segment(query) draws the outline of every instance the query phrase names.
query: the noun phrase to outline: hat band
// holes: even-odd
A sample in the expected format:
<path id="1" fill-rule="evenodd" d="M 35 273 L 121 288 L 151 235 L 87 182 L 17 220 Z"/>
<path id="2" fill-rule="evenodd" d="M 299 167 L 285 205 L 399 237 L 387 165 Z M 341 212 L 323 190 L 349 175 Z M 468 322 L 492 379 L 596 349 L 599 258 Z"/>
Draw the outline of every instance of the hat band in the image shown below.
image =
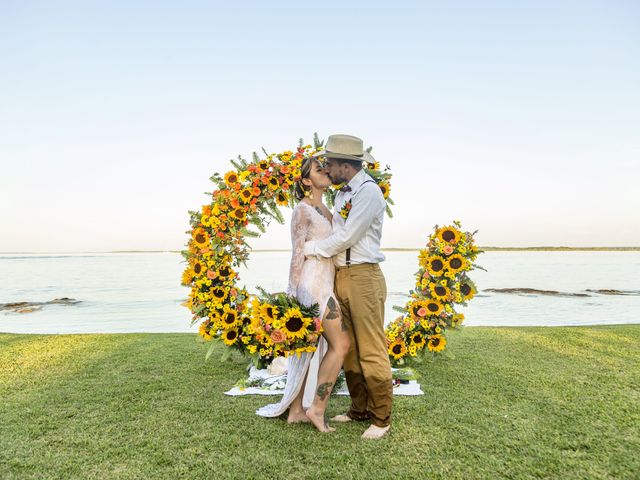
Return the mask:
<path id="1" fill-rule="evenodd" d="M 360 154 L 354 154 L 338 152 L 334 152 L 327 150 L 325 151 L 330 154 L 333 153 L 333 154 L 346 155 L 358 157 L 363 157 L 364 155 L 364 153 Z"/>

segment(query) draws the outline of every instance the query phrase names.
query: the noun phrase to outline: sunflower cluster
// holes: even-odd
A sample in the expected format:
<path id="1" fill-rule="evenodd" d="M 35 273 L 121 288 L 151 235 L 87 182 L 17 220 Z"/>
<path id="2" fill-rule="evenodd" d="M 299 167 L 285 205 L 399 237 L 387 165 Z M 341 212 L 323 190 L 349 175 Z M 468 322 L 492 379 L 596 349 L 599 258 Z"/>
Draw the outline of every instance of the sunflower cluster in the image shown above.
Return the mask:
<path id="1" fill-rule="evenodd" d="M 455 305 L 467 305 L 477 292 L 476 286 L 466 273 L 478 267 L 474 262 L 481 251 L 475 246 L 473 233 L 462 232 L 460 222 L 454 220 L 453 225 L 442 227 L 436 226 L 428 241 L 427 245 L 419 254 L 419 270 L 416 274 L 416 288 L 410 292 L 410 299 L 405 306 L 396 308 L 404 314 L 386 326 L 386 332 L 389 356 L 394 365 L 402 365 L 409 359 L 427 350 L 431 352 L 441 352 L 446 347 L 445 329 L 461 325 L 465 315 L 455 312 Z"/>
<path id="2" fill-rule="evenodd" d="M 270 311 L 266 291 L 260 298 L 249 294 L 245 288 L 239 286 L 238 268 L 248 260 L 250 248 L 246 241 L 246 237 L 256 237 L 263 233 L 271 220 L 285 223 L 279 208 L 294 205 L 294 185 L 301 177 L 301 167 L 304 161 L 322 149 L 323 142 L 315 134 L 314 145 L 304 145 L 302 141 L 296 149 L 260 157 L 254 153 L 252 162 L 239 157 L 231 162 L 234 168 L 223 175 L 217 173 L 210 177 L 215 186 L 209 202 L 198 211 L 191 211 L 189 237 L 186 248 L 182 253 L 187 265 L 182 275 L 182 284 L 190 288 L 189 298 L 185 304 L 192 312 L 192 324 L 200 323 L 199 332 L 204 340 L 218 340 L 264 364 L 276 357 L 303 351 L 314 351 L 321 326 L 311 311 L 292 298 L 285 300 L 279 297 Z M 382 182 L 381 189 L 389 189 L 391 173 L 378 171 L 379 165 L 367 165 L 367 172 Z M 332 202 L 336 192 L 329 188 L 326 201 Z"/>

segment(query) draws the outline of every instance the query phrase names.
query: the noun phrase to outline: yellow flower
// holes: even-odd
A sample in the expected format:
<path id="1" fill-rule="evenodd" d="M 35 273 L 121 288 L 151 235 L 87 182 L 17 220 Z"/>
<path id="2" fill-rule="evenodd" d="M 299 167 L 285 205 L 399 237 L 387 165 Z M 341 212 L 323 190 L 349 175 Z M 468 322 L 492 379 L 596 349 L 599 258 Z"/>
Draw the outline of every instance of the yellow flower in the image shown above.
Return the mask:
<path id="1" fill-rule="evenodd" d="M 280 191 L 276 196 L 276 203 L 281 206 L 287 206 L 289 202 L 289 197 L 287 193 L 283 191 Z"/>
<path id="2" fill-rule="evenodd" d="M 204 340 L 208 341 L 212 339 L 212 335 L 210 334 L 209 327 L 209 323 L 210 322 L 206 321 L 202 323 L 201 324 L 199 328 L 199 333 L 203 338 Z"/>
<path id="3" fill-rule="evenodd" d="M 432 276 L 437 277 L 441 276 L 444 272 L 444 267 L 445 265 L 443 259 L 435 255 L 429 255 L 421 264 Z"/>
<path id="4" fill-rule="evenodd" d="M 412 345 L 419 349 L 423 348 L 426 342 L 426 340 L 421 332 L 415 332 L 410 337 Z"/>
<path id="5" fill-rule="evenodd" d="M 463 283 L 462 283 L 459 290 L 463 296 L 463 299 L 466 301 L 471 299 L 475 296 L 476 292 L 476 291 L 470 283 L 465 282 Z"/>
<path id="6" fill-rule="evenodd" d="M 452 291 L 448 288 L 449 287 L 431 283 L 429 286 L 429 289 L 431 293 L 432 297 L 438 300 L 445 301 L 450 298 L 449 297 Z"/>
<path id="7" fill-rule="evenodd" d="M 429 313 L 429 315 L 436 316 L 434 315 L 439 315 L 442 311 L 443 310 L 443 306 L 441 302 L 437 300 L 433 299 L 430 299 L 426 301 L 426 308 Z"/>
<path id="8" fill-rule="evenodd" d="M 189 267 L 183 272 L 182 277 L 182 285 L 188 285 L 192 282 L 195 275 L 191 267 Z"/>
<path id="9" fill-rule="evenodd" d="M 398 338 L 390 344 L 388 348 L 388 352 L 390 356 L 397 360 L 405 356 L 407 352 L 407 347 L 405 343 L 401 338 Z"/>
<path id="10" fill-rule="evenodd" d="M 228 305 L 225 305 L 221 317 L 221 322 L 224 329 L 229 329 L 237 326 L 240 322 L 237 311 Z"/>
<path id="11" fill-rule="evenodd" d="M 201 248 L 206 246 L 209 242 L 209 238 L 208 234 L 204 229 L 200 228 L 195 228 L 192 233 L 192 237 L 196 245 Z"/>
<path id="12" fill-rule="evenodd" d="M 253 189 L 248 188 L 244 188 L 244 189 L 240 191 L 240 200 L 245 204 L 250 202 L 253 197 Z"/>
<path id="13" fill-rule="evenodd" d="M 239 177 L 236 171 L 228 171 L 224 176 L 224 180 L 228 187 L 234 187 L 239 181 Z"/>
<path id="14" fill-rule="evenodd" d="M 265 303 L 260 306 L 260 313 L 263 318 L 268 321 L 271 321 L 275 319 L 278 314 L 278 309 L 276 306 L 266 303 Z"/>
<path id="15" fill-rule="evenodd" d="M 451 244 L 455 244 L 459 241 L 461 236 L 461 232 L 454 227 L 450 226 L 439 228 L 436 232 L 437 237 L 442 241 Z"/>
<path id="16" fill-rule="evenodd" d="M 367 169 L 372 170 L 379 170 L 380 168 L 380 163 L 377 161 L 373 161 L 375 162 L 367 162 Z"/>
<path id="17" fill-rule="evenodd" d="M 381 182 L 379 185 L 380 188 L 383 195 L 384 199 L 387 199 L 389 197 L 390 191 L 390 186 L 389 184 L 385 182 Z"/>
<path id="18" fill-rule="evenodd" d="M 313 320 L 310 318 L 305 318 L 298 307 L 288 309 L 284 316 L 284 324 L 283 329 L 289 338 L 304 338 L 308 333 L 307 329 Z"/>
<path id="19" fill-rule="evenodd" d="M 238 331 L 235 329 L 231 329 L 229 330 L 225 330 L 222 335 L 221 337 L 224 343 L 229 346 L 234 344 L 237 340 L 239 335 L 238 336 Z"/>
<path id="20" fill-rule="evenodd" d="M 467 268 L 468 264 L 465 258 L 458 254 L 453 254 L 448 259 L 448 269 L 453 273 L 457 273 Z"/>
<path id="21" fill-rule="evenodd" d="M 446 343 L 446 339 L 440 334 L 437 334 L 430 337 L 428 341 L 428 347 L 429 351 L 434 352 L 438 352 L 442 351 L 445 347 Z"/>
<path id="22" fill-rule="evenodd" d="M 255 354 L 257 350 L 257 346 L 255 345 L 249 345 L 248 344 L 247 349 L 250 354 Z"/>

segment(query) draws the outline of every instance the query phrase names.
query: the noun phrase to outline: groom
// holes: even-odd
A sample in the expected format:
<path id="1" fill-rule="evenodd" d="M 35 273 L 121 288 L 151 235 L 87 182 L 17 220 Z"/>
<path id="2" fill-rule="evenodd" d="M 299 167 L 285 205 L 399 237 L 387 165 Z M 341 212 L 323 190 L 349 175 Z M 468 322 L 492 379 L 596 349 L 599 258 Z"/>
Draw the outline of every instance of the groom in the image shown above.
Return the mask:
<path id="1" fill-rule="evenodd" d="M 374 162 L 373 157 L 363 149 L 363 140 L 347 135 L 330 135 L 325 150 L 315 156 L 326 158 L 325 170 L 334 185 L 345 184 L 336 195 L 333 222 L 333 235 L 323 240 L 306 242 L 304 255 L 333 258 L 336 267 L 335 292 L 340 304 L 345 328 L 350 332 L 351 348 L 344 361 L 345 375 L 352 402 L 350 410 L 345 414 L 334 417 L 333 421 L 372 420 L 372 425 L 363 433 L 362 438 L 377 439 L 385 435 L 390 428 L 390 422 L 393 390 L 391 372 L 384 327 L 384 306 L 387 293 L 385 279 L 378 264 L 386 258 L 380 251 L 380 242 L 386 203 L 382 193 L 375 181 L 363 170 L 363 161 Z"/>

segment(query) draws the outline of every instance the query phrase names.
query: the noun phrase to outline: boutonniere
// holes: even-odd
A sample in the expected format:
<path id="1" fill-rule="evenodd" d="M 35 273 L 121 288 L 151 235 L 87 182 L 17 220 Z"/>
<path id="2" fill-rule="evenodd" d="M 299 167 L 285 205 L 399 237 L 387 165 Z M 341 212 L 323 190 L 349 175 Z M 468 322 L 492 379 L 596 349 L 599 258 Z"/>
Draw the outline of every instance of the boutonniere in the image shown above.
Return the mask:
<path id="1" fill-rule="evenodd" d="M 346 220 L 349 214 L 352 207 L 352 203 L 351 200 L 347 200 L 339 212 L 340 215 Z"/>

